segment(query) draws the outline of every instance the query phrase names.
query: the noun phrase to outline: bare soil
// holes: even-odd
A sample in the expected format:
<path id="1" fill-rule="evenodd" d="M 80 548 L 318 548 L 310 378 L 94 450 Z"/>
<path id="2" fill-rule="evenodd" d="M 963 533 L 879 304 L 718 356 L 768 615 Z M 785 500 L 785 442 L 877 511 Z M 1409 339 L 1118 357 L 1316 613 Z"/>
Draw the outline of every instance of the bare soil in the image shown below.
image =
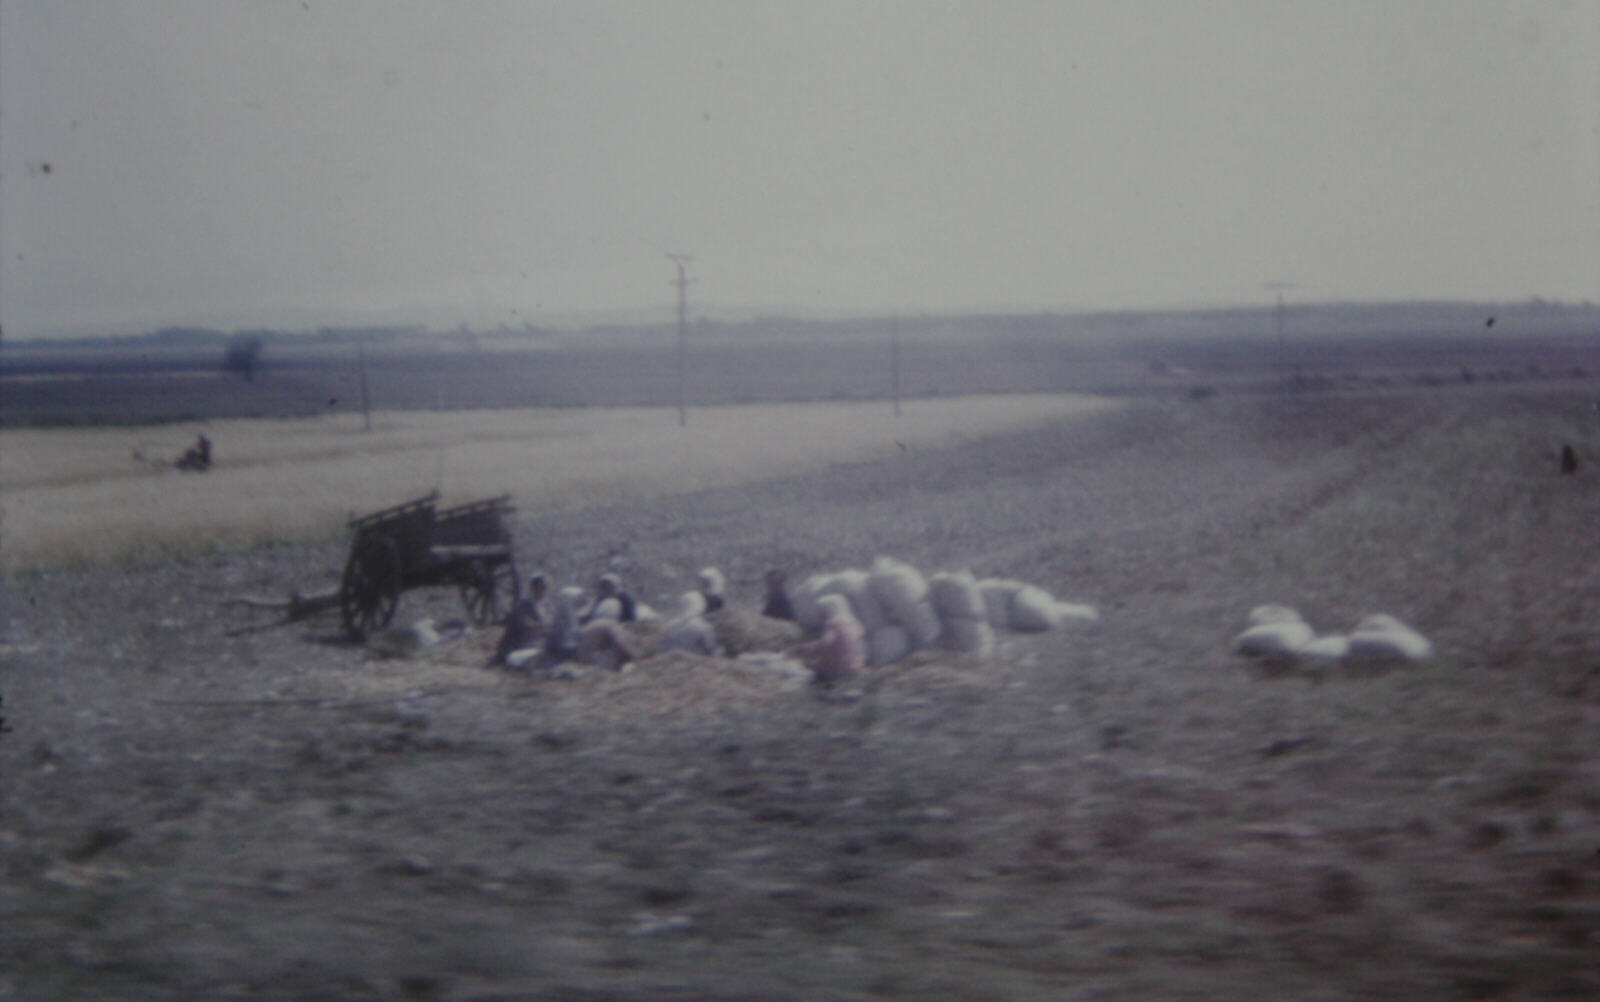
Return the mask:
<path id="1" fill-rule="evenodd" d="M 639 594 L 665 608 L 704 563 L 725 569 L 734 603 L 757 604 L 761 571 L 781 565 L 797 576 L 893 555 L 926 569 L 965 568 L 1032 581 L 1103 611 L 1095 627 L 1007 637 L 993 661 L 923 655 L 841 690 L 795 685 L 748 668 L 674 658 L 565 681 L 482 668 L 494 635 L 483 630 L 410 659 L 381 659 L 340 640 L 332 619 L 257 629 L 220 598 L 330 584 L 345 556 L 337 544 L 256 550 L 152 566 L 33 574 L 4 583 L 0 778 L 0 998 L 514 1000 L 596 999 L 1595 999 L 1600 990 L 1600 475 L 1592 379 L 1542 384 L 1140 401 L 1126 410 L 798 478 L 522 520 L 518 563 L 579 584 L 615 562 Z M 1251 607 L 1271 600 L 1296 606 L 1323 631 L 1348 630 L 1363 613 L 1390 612 L 1428 634 L 1440 653 L 1425 665 L 1255 665 L 1228 650 Z M 459 616 L 456 597 L 441 589 L 405 595 L 400 618 Z M 1580 448 L 1578 475 L 1556 473 L 1561 442 Z"/>

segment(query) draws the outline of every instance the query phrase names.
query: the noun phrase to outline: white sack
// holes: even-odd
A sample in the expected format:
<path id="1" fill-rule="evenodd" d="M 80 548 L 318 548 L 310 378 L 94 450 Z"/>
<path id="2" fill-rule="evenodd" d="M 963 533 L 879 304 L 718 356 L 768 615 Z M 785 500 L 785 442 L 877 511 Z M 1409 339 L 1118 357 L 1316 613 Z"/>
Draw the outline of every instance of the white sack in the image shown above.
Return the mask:
<path id="1" fill-rule="evenodd" d="M 1304 619 L 1295 609 L 1281 604 L 1265 604 L 1252 609 L 1248 617 L 1248 625 L 1253 626 L 1285 622 L 1300 622 Z"/>
<path id="2" fill-rule="evenodd" d="M 1313 639 L 1315 633 L 1310 626 L 1302 621 L 1281 621 L 1265 623 L 1247 629 L 1235 639 L 1234 648 L 1240 654 L 1260 656 L 1293 655 Z"/>
<path id="3" fill-rule="evenodd" d="M 821 594 L 839 594 L 847 598 L 856 617 L 861 623 L 865 631 L 869 634 L 887 624 L 887 619 L 881 607 L 869 589 L 869 575 L 866 571 L 854 569 L 834 573 L 822 588 Z"/>
<path id="4" fill-rule="evenodd" d="M 927 599 L 929 593 L 927 581 L 915 568 L 889 557 L 880 556 L 874 560 L 868 582 L 871 593 L 890 622 L 912 631 L 916 605 Z"/>
<path id="5" fill-rule="evenodd" d="M 1056 628 L 1060 623 L 1060 612 L 1056 600 L 1044 589 L 1031 585 L 1025 585 L 1015 593 L 1010 604 L 1010 628 L 1019 631 L 1044 631 Z"/>
<path id="6" fill-rule="evenodd" d="M 796 616 L 796 620 L 805 632 L 814 633 L 821 631 L 823 620 L 823 614 L 817 600 L 827 593 L 833 574 L 817 574 L 809 577 L 791 592 L 791 600 Z"/>
<path id="7" fill-rule="evenodd" d="M 929 586 L 934 606 L 941 620 L 947 621 L 953 618 L 981 618 L 987 616 L 984 598 L 973 575 L 969 572 L 942 572 L 934 574 L 929 580 Z"/>
<path id="8" fill-rule="evenodd" d="M 881 667 L 899 662 L 910 652 L 911 646 L 909 638 L 905 630 L 897 626 L 884 626 L 868 635 L 868 662 L 871 667 Z"/>
<path id="9" fill-rule="evenodd" d="M 914 650 L 933 646 L 938 642 L 942 633 L 942 625 L 931 601 L 926 599 L 912 606 L 909 623 L 903 624 Z"/>
<path id="10" fill-rule="evenodd" d="M 1425 660 L 1433 656 L 1433 645 L 1426 637 L 1394 617 L 1382 614 L 1375 614 L 1363 618 L 1349 637 L 1349 654 L 1354 657 L 1375 657 L 1398 658 L 1416 661 Z"/>

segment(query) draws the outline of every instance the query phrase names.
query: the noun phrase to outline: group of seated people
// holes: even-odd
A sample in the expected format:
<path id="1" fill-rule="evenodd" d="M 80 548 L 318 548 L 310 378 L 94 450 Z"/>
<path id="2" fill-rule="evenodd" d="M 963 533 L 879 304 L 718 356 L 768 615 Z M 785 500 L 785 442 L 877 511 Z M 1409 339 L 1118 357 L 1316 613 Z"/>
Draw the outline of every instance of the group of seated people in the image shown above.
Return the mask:
<path id="1" fill-rule="evenodd" d="M 552 596 L 546 576 L 540 572 L 529 579 L 525 593 L 513 606 L 491 662 L 513 669 L 548 667 L 571 660 L 617 669 L 635 658 L 635 644 L 624 625 L 655 616 L 626 590 L 618 574 L 602 574 L 591 598 L 575 585 L 558 589 Z M 698 589 L 683 593 L 677 614 L 661 625 L 660 650 L 679 650 L 710 656 L 721 655 L 714 628 L 705 617 L 725 607 L 724 578 L 718 569 L 708 567 L 699 572 Z M 768 571 L 763 615 L 793 621 L 795 617 L 782 570 Z"/>

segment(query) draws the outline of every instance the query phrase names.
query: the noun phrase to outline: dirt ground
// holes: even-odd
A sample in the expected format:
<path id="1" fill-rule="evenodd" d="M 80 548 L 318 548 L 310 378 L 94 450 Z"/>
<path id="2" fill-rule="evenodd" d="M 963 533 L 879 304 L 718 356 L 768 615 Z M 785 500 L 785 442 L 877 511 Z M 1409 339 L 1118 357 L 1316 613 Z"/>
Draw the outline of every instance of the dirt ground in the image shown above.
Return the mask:
<path id="1" fill-rule="evenodd" d="M 665 609 L 704 563 L 725 569 L 733 601 L 754 606 L 765 567 L 804 573 L 865 565 L 882 552 L 920 566 L 1018 577 L 1102 610 L 1099 624 L 1005 639 L 992 661 L 924 655 L 841 689 L 821 689 L 748 667 L 666 659 L 565 681 L 482 668 L 495 637 L 483 630 L 410 659 L 380 659 L 340 639 L 333 618 L 266 628 L 220 599 L 328 585 L 344 558 L 339 544 L 261 549 L 152 566 L 34 574 L 4 583 L 0 764 L 0 999 L 770 1000 L 797 999 L 1597 999 L 1600 988 L 1600 439 L 1592 378 L 1524 387 L 1469 386 L 1141 401 L 1121 411 L 808 476 L 519 521 L 518 564 L 580 584 L 614 561 L 639 594 Z M 1255 665 L 1229 653 L 1251 607 L 1290 603 L 1323 631 L 1347 630 L 1366 612 L 1395 614 L 1430 636 L 1439 654 L 1425 665 Z M 453 593 L 408 592 L 400 619 L 460 615 Z M 1572 477 L 1556 473 L 1561 442 L 1578 445 L 1584 466 Z"/>

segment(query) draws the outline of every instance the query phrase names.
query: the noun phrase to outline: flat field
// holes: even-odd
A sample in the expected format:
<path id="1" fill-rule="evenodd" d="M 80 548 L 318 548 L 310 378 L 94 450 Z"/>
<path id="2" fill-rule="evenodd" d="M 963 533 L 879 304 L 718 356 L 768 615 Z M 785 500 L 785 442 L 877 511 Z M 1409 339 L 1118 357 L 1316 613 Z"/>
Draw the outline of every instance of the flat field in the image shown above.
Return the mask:
<path id="1" fill-rule="evenodd" d="M 813 471 L 832 463 L 880 458 L 1115 406 L 1108 398 L 1058 394 L 909 401 L 897 417 L 887 403 L 770 404 L 695 409 L 692 427 L 680 427 L 675 410 L 643 408 L 378 413 L 368 433 L 361 418 L 240 419 L 131 428 L 0 429 L 0 512 L 5 533 L 0 563 L 5 569 L 156 557 L 333 534 L 351 514 L 372 511 L 439 489 L 446 504 L 506 493 L 528 512 L 559 510 Z M 180 473 L 162 461 L 180 455 L 202 430 L 214 444 L 215 466 L 205 474 Z"/>
<path id="2" fill-rule="evenodd" d="M 733 604 L 753 607 L 767 566 L 802 576 L 895 555 L 920 567 L 1019 577 L 1102 610 L 1095 626 L 1006 638 L 992 660 L 930 652 L 846 687 L 823 690 L 725 662 L 661 659 L 568 681 L 485 669 L 492 630 L 401 659 L 342 641 L 330 618 L 274 627 L 220 600 L 327 585 L 344 559 L 341 539 L 10 575 L 0 596 L 0 682 L 8 731 L 0 736 L 0 998 L 509 1000 L 810 999 L 1592 999 L 1600 996 L 1600 430 L 1593 377 L 1421 385 L 1384 376 L 1310 392 L 1141 395 L 1113 408 L 1039 416 L 1025 424 L 863 451 L 824 467 L 584 496 L 582 507 L 523 505 L 517 528 L 518 563 L 575 584 L 617 565 L 643 599 L 665 607 L 705 563 L 727 571 Z M 1229 652 L 1252 606 L 1292 604 L 1323 632 L 1345 631 L 1369 611 L 1396 615 L 1430 636 L 1439 653 L 1422 665 L 1256 665 Z M 459 616 L 456 596 L 441 588 L 405 594 L 400 619 Z M 1563 442 L 1579 450 L 1577 474 L 1556 471 Z M 203 486 L 169 473 L 151 483 Z M 689 437 L 712 429 L 691 412 Z"/>

